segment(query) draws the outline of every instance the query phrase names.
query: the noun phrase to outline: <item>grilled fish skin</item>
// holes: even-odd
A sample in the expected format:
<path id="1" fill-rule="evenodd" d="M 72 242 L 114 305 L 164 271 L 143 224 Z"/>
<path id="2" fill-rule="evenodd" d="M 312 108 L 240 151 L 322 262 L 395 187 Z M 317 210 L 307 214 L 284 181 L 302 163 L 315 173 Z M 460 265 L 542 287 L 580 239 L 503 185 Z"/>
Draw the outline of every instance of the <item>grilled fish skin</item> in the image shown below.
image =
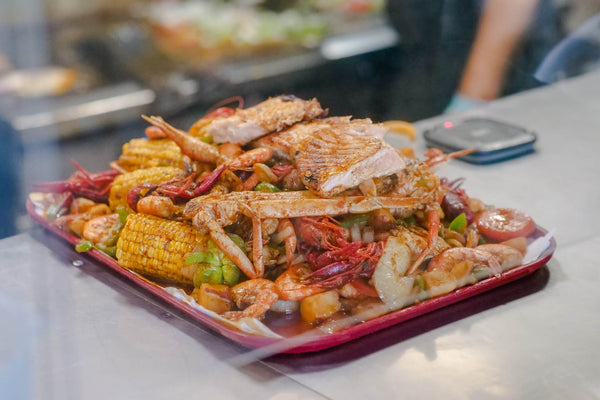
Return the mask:
<path id="1" fill-rule="evenodd" d="M 381 124 L 373 123 L 371 119 L 367 118 L 363 119 L 351 119 L 351 116 L 341 116 L 315 120 L 307 123 L 298 123 L 281 132 L 273 133 L 258 139 L 252 143 L 252 147 L 266 147 L 271 149 L 278 158 L 286 160 L 291 160 L 296 149 L 306 140 L 310 140 L 320 129 L 327 128 L 333 129 L 337 132 L 353 136 L 373 136 L 381 138 L 386 134 L 387 128 Z"/>
<path id="2" fill-rule="evenodd" d="M 384 142 L 381 138 L 370 136 L 354 136 L 340 133 L 331 128 L 321 128 L 309 140 L 305 140 L 299 145 L 294 154 L 294 161 L 304 184 L 309 190 L 323 197 L 332 197 L 348 189 L 353 188 L 368 179 L 391 175 L 402 171 L 405 167 L 404 160 L 393 147 Z"/>
<path id="3" fill-rule="evenodd" d="M 310 121 L 322 115 L 324 111 L 316 98 L 306 101 L 293 96 L 279 96 L 270 98 L 252 107 L 245 109 L 237 109 L 234 115 L 228 117 L 218 118 L 211 122 L 206 129 L 208 133 L 216 143 L 230 142 L 244 145 L 257 138 L 273 132 L 278 132 L 300 121 Z"/>

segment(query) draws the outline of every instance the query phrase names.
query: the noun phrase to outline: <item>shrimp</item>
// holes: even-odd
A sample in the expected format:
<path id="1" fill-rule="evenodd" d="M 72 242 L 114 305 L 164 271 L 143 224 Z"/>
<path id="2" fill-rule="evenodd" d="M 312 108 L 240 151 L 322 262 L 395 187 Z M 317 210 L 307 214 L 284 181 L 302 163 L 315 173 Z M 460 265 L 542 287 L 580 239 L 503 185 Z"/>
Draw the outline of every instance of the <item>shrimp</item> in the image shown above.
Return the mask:
<path id="1" fill-rule="evenodd" d="M 428 211 L 428 231 L 427 246 L 421 253 L 408 270 L 407 274 L 412 275 L 426 258 L 434 249 L 436 244 L 438 235 L 440 228 L 440 221 L 439 214 L 437 209 L 432 209 Z"/>
<path id="2" fill-rule="evenodd" d="M 207 143 L 196 137 L 190 135 L 185 132 L 175 128 L 167 123 L 160 117 L 156 117 L 154 116 L 148 117 L 144 115 L 143 118 L 148 122 L 159 129 L 179 146 L 183 154 L 188 156 L 194 160 L 205 162 L 219 163 L 227 160 L 227 158 L 220 154 L 217 148 Z"/>
<path id="3" fill-rule="evenodd" d="M 276 243 L 285 243 L 286 255 L 287 267 L 289 268 L 294 258 L 294 254 L 296 250 L 297 243 L 297 239 L 293 225 L 288 218 L 279 220 L 279 224 L 276 232 L 273 239 Z"/>
<path id="4" fill-rule="evenodd" d="M 283 272 L 275 281 L 275 291 L 281 300 L 301 300 L 312 295 L 327 291 L 327 289 L 316 285 L 307 285 L 302 282 L 304 278 L 308 277 L 312 272 L 311 268 L 305 264 L 297 264 Z"/>
<path id="5" fill-rule="evenodd" d="M 225 157 L 232 159 L 233 159 L 239 156 L 243 153 L 243 149 L 242 148 L 239 144 L 229 143 L 224 143 L 220 145 L 219 144 L 218 149 L 219 153 Z"/>
<path id="6" fill-rule="evenodd" d="M 83 197 L 74 198 L 70 206 L 70 214 L 78 214 L 86 212 L 96 205 L 96 203 L 89 199 Z"/>
<path id="7" fill-rule="evenodd" d="M 512 247 L 506 245 L 500 244 L 485 244 L 476 247 L 476 249 L 488 252 L 492 254 L 497 260 L 500 264 L 503 270 L 507 270 L 521 264 L 523 259 L 522 253 L 518 250 Z"/>
<path id="8" fill-rule="evenodd" d="M 160 128 L 155 126 L 150 126 L 145 129 L 145 134 L 148 138 L 149 139 L 161 139 L 166 138 L 168 137 L 166 133 Z"/>
<path id="9" fill-rule="evenodd" d="M 171 217 L 176 214 L 182 212 L 182 208 L 174 205 L 173 201 L 169 197 L 157 196 L 148 196 L 140 199 L 137 203 L 137 212 L 156 216 L 166 218 Z"/>
<path id="10" fill-rule="evenodd" d="M 96 217 L 90 220 L 83 225 L 82 237 L 98 245 L 109 246 L 114 246 L 118 237 L 118 232 L 120 224 L 119 214 L 109 214 Z"/>
<path id="11" fill-rule="evenodd" d="M 257 163 L 263 163 L 269 160 L 273 155 L 272 149 L 266 148 L 256 148 L 241 154 L 235 158 L 225 164 L 228 169 L 232 170 L 243 169 L 252 166 Z"/>
<path id="12" fill-rule="evenodd" d="M 242 187 L 242 191 L 250 191 L 254 189 L 258 184 L 260 181 L 258 174 L 254 172 L 244 182 Z"/>
<path id="13" fill-rule="evenodd" d="M 432 258 L 428 266 L 427 271 L 443 270 L 444 271 L 451 271 L 454 266 L 459 263 L 465 261 L 470 261 L 470 267 L 467 273 L 470 273 L 473 267 L 477 267 L 482 266 L 489 267 L 496 276 L 500 275 L 502 271 L 502 268 L 499 262 L 493 254 L 482 249 L 476 248 L 456 247 L 445 251 Z"/>
<path id="14" fill-rule="evenodd" d="M 416 260 L 421 253 L 427 248 L 427 239 L 418 232 L 401 226 L 398 226 L 391 231 L 392 236 L 400 238 L 403 244 L 409 247 L 411 260 Z M 433 249 L 430 254 L 434 256 L 442 252 L 450 247 L 445 240 L 438 236 Z M 428 235 L 427 231 L 423 229 L 422 232 Z"/>
<path id="15" fill-rule="evenodd" d="M 84 212 L 72 214 L 64 215 L 58 218 L 54 222 L 55 225 L 64 230 L 70 230 L 79 236 L 82 236 L 83 226 L 90 220 L 99 216 L 109 214 L 111 211 L 109 207 L 105 204 L 95 204 Z"/>
<path id="16" fill-rule="evenodd" d="M 245 317 L 258 318 L 264 315 L 279 298 L 275 290 L 275 284 L 269 280 L 260 278 L 245 281 L 236 285 L 231 288 L 231 296 L 237 307 L 243 311 L 230 311 L 223 314 L 223 317 L 232 320 L 238 320 Z"/>

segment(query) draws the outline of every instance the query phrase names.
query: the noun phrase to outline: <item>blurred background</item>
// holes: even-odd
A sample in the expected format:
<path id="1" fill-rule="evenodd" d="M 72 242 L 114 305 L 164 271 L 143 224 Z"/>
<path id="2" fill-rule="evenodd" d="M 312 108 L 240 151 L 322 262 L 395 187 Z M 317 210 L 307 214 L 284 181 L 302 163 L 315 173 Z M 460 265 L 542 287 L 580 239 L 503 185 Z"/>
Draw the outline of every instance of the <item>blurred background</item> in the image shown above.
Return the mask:
<path id="1" fill-rule="evenodd" d="M 133 0 L 5 0 L 0 3 L 0 186 L 0 238 L 27 229 L 31 223 L 25 213 L 25 200 L 33 181 L 66 179 L 75 169 L 71 160 L 75 160 L 89 171 L 101 171 L 120 154 L 122 144 L 134 137 L 142 136 L 145 125 L 140 114 L 160 115 L 179 128 L 187 129 L 214 104 L 233 96 L 241 96 L 249 106 L 269 96 L 286 93 L 305 98 L 315 97 L 335 115 L 352 115 L 380 121 L 395 119 L 414 121 L 447 112 L 459 111 L 479 106 L 498 98 L 593 70 L 600 56 L 600 21 L 594 17 L 600 10 L 600 0 L 212 0 L 153 1 Z"/>

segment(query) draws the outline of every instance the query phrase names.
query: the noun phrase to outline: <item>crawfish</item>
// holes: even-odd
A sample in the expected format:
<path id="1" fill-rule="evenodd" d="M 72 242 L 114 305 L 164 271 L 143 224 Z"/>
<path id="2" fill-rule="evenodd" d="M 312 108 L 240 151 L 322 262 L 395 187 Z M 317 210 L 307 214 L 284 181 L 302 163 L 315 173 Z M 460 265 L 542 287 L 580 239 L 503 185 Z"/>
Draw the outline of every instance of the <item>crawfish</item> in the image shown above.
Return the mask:
<path id="1" fill-rule="evenodd" d="M 295 224 L 302 243 L 301 248 L 307 261 L 314 271 L 303 279 L 306 283 L 328 289 L 338 288 L 359 278 L 370 278 L 383 251 L 383 242 L 366 243 L 359 241 L 349 243 L 345 237 L 345 231 L 336 220 L 330 217 L 309 218 L 305 217 L 296 219 Z"/>
<path id="2" fill-rule="evenodd" d="M 159 184 L 143 184 L 130 190 L 128 194 L 128 204 L 134 210 L 136 210 L 137 201 L 144 197 L 153 193 L 159 195 L 169 197 L 175 200 L 189 200 L 199 196 L 205 194 L 213 188 L 223 173 L 227 170 L 233 171 L 243 169 L 258 162 L 263 162 L 272 157 L 272 150 L 264 148 L 257 148 L 241 154 L 235 158 L 220 165 L 211 172 L 202 177 L 197 177 L 193 173 L 182 179 L 175 179 Z"/>
<path id="3" fill-rule="evenodd" d="M 32 185 L 34 190 L 49 193 L 64 193 L 68 192 L 77 197 L 84 197 L 98 203 L 107 203 L 110 189 L 114 180 L 121 172 L 111 169 L 95 173 L 91 173 L 85 170 L 80 164 L 73 160 L 73 163 L 78 170 L 74 173 L 66 180 L 60 181 L 40 182 L 36 182 Z"/>

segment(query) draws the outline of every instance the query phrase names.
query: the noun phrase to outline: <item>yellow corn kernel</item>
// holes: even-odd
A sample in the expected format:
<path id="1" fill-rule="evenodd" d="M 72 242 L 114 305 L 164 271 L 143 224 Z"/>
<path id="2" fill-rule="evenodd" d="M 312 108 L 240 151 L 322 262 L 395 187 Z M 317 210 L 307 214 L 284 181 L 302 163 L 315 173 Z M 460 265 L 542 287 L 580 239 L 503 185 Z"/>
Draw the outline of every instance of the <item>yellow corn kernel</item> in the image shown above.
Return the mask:
<path id="1" fill-rule="evenodd" d="M 185 256 L 196 249 L 205 247 L 208 237 L 200 232 L 192 225 L 177 221 L 173 221 L 149 215 L 133 213 L 128 215 L 126 224 L 122 231 L 117 244 L 116 256 L 119 264 L 124 267 L 144 275 L 163 280 L 192 286 L 193 280 L 185 264 Z"/>
<path id="2" fill-rule="evenodd" d="M 171 166 L 179 168 L 183 168 L 183 157 L 179 148 L 171 139 L 155 139 L 151 140 L 144 138 L 136 138 L 123 145 L 122 152 L 117 163 L 123 169 L 127 171 L 133 171 L 137 169 L 164 166 Z"/>
<path id="3" fill-rule="evenodd" d="M 120 206 L 128 208 L 127 199 L 128 191 L 144 183 L 152 183 L 156 184 L 168 181 L 180 175 L 183 176 L 183 171 L 175 167 L 154 167 L 152 168 L 140 169 L 117 176 L 114 181 L 109 194 L 109 207 L 114 210 Z"/>

